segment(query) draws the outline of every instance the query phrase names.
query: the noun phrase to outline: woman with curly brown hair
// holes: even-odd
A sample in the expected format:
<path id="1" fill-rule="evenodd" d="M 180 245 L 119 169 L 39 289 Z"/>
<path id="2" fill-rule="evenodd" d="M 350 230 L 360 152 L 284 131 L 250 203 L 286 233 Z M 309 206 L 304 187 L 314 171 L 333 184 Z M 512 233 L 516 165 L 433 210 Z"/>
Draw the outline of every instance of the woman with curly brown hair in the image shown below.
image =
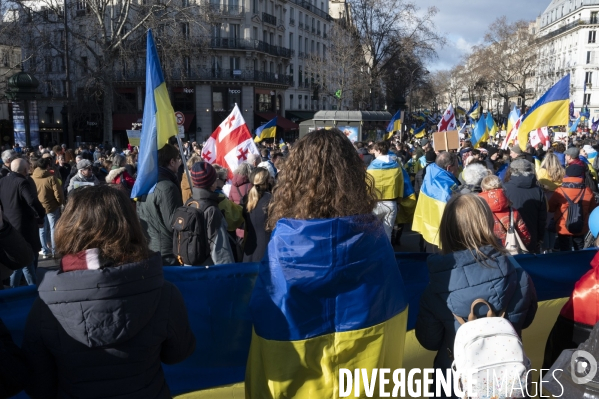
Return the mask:
<path id="1" fill-rule="evenodd" d="M 333 370 L 347 367 L 367 369 L 370 374 L 375 367 L 401 368 L 407 313 L 402 281 L 391 244 L 380 221 L 373 214 L 376 202 L 373 178 L 367 174 L 359 155 L 345 135 L 337 129 L 313 131 L 294 145 L 272 194 L 266 226 L 272 233 L 265 255 L 261 262 L 250 305 L 254 330 L 246 374 L 246 398 L 313 397 L 338 397 L 338 377 Z"/>
<path id="2" fill-rule="evenodd" d="M 56 227 L 56 250 L 62 256 L 59 270 L 47 272 L 38 287 L 39 295 L 31 309 L 24 332 L 23 350 L 31 371 L 24 388 L 31 398 L 51 397 L 108 398 L 172 398 L 160 363 L 172 364 L 182 361 L 195 350 L 195 339 L 189 325 L 187 313 L 181 293 L 174 285 L 164 280 L 161 255 L 150 251 L 135 211 L 129 199 L 122 190 L 105 185 L 80 188 L 72 192 L 65 210 Z"/>

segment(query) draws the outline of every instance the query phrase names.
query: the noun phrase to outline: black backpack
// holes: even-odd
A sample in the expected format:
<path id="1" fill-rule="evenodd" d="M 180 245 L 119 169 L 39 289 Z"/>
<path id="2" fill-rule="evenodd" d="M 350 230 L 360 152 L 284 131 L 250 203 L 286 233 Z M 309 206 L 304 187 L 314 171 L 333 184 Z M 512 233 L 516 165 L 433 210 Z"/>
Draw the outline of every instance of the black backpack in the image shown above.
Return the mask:
<path id="1" fill-rule="evenodd" d="M 204 213 L 211 205 L 190 198 L 185 205 L 176 209 L 171 220 L 171 226 L 173 230 L 173 253 L 181 265 L 199 265 L 205 262 L 210 256 L 210 247 L 208 241 L 205 216 L 204 218 Z"/>
<path id="2" fill-rule="evenodd" d="M 566 223 L 565 224 L 566 229 L 572 234 L 575 235 L 582 233 L 584 225 L 584 220 L 582 214 L 582 197 L 586 188 L 583 186 L 579 195 L 572 201 L 566 194 L 563 189 L 561 190 L 568 203 Z"/>

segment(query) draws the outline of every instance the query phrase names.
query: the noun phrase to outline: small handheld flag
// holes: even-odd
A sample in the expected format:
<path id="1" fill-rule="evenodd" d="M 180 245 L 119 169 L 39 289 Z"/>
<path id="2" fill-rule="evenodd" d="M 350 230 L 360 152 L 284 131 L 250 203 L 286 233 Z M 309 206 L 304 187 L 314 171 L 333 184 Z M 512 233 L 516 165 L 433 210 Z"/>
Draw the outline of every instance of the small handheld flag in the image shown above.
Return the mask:
<path id="1" fill-rule="evenodd" d="M 259 142 L 267 138 L 276 138 L 276 131 L 277 117 L 276 117 L 269 121 L 265 124 L 256 129 L 255 132 L 256 137 L 254 139 L 255 142 Z"/>
<path id="2" fill-rule="evenodd" d="M 394 131 L 401 131 L 401 126 L 402 122 L 401 115 L 401 110 L 398 110 L 394 115 L 388 125 L 386 130 L 388 134 L 386 135 L 386 139 L 390 139 Z"/>

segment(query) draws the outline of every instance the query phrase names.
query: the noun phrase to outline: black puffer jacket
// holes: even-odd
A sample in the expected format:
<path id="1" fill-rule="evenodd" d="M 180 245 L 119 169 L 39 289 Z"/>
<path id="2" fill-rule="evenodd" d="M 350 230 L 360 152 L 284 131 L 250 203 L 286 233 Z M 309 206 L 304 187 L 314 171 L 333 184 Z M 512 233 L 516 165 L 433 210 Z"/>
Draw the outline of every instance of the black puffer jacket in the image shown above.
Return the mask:
<path id="1" fill-rule="evenodd" d="M 137 399 L 172 398 L 160 363 L 173 364 L 186 359 L 195 350 L 195 339 L 189 325 L 187 313 L 181 293 L 175 286 L 164 280 L 160 255 L 156 252 L 146 261 L 101 269 L 63 272 L 53 271 L 46 273 L 38 289 L 40 298 L 35 301 L 26 323 L 23 349 L 31 369 L 25 391 L 33 398 L 102 398 Z"/>

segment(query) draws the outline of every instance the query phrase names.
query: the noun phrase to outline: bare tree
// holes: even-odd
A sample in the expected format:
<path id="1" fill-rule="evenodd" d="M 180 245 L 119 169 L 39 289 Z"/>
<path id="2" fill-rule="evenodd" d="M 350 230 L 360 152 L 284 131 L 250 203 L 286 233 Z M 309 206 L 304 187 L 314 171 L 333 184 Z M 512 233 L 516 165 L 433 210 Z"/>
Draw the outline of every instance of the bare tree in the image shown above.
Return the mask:
<path id="1" fill-rule="evenodd" d="M 330 46 L 324 57 L 311 56 L 305 63 L 305 74 L 311 79 L 312 83 L 319 92 L 334 98 L 337 104 L 337 109 L 341 109 L 342 105 L 346 100 L 354 106 L 359 103 L 361 94 L 367 89 L 366 80 L 367 76 L 365 58 L 354 31 L 340 25 L 334 25 L 330 32 Z"/>
<path id="2" fill-rule="evenodd" d="M 436 30 L 433 18 L 437 12 L 436 7 L 430 7 L 422 14 L 415 3 L 403 0 L 350 0 L 354 21 L 366 59 L 369 70 L 369 87 L 371 98 L 371 108 L 376 109 L 383 105 L 376 102 L 378 98 L 385 98 L 379 95 L 385 90 L 385 74 L 393 69 L 394 64 L 405 55 L 415 54 L 420 58 L 425 59 L 434 57 L 436 46 L 443 45 L 445 40 Z"/>

